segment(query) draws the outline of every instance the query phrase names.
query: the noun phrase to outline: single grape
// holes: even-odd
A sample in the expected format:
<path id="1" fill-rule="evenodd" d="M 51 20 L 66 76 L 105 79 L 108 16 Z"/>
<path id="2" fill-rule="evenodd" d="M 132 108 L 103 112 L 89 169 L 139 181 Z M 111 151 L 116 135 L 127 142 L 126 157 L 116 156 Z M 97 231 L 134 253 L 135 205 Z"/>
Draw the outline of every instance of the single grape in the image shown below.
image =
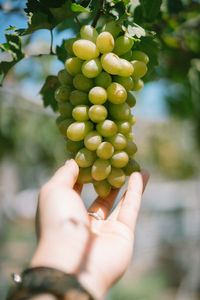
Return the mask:
<path id="1" fill-rule="evenodd" d="M 61 103 L 68 100 L 69 98 L 69 96 L 71 92 L 71 87 L 66 85 L 63 85 L 59 86 L 56 90 L 54 95 L 57 102 Z"/>
<path id="2" fill-rule="evenodd" d="M 128 163 L 123 169 L 124 173 L 128 176 L 129 176 L 134 172 L 140 172 L 141 170 L 140 166 L 134 159 L 130 158 Z"/>
<path id="3" fill-rule="evenodd" d="M 136 60 L 132 60 L 134 61 L 131 61 L 132 66 L 133 64 L 134 71 L 132 75 L 133 79 L 137 79 L 141 78 L 146 74 L 148 69 L 147 68 L 146 64 L 144 62 Z"/>
<path id="4" fill-rule="evenodd" d="M 105 88 L 106 90 L 108 86 L 112 83 L 112 79 L 111 75 L 106 72 L 102 71 L 104 72 L 102 72 L 95 78 L 95 82 L 96 86 L 99 86 Z"/>
<path id="5" fill-rule="evenodd" d="M 118 104 L 114 104 L 110 103 L 109 106 L 109 112 L 112 118 L 117 120 L 119 121 L 128 120 L 128 119 L 130 115 L 130 109 L 129 105 L 125 102 L 126 103 Z"/>
<path id="6" fill-rule="evenodd" d="M 84 143 L 86 148 L 92 151 L 94 151 L 98 148 L 102 141 L 102 138 L 100 134 L 96 131 L 92 131 L 90 132 L 85 136 Z"/>
<path id="7" fill-rule="evenodd" d="M 73 105 L 69 102 L 62 102 L 64 103 L 59 103 L 58 105 L 58 109 L 61 115 L 66 118 L 71 118 L 72 116 Z"/>
<path id="8" fill-rule="evenodd" d="M 144 83 L 143 80 L 139 79 L 137 79 L 133 81 L 133 89 L 131 90 L 135 91 L 138 91 L 144 87 Z"/>
<path id="9" fill-rule="evenodd" d="M 89 118 L 94 122 L 100 122 L 105 120 L 108 114 L 107 109 L 102 105 L 92 105 L 89 110 Z"/>
<path id="10" fill-rule="evenodd" d="M 114 82 L 107 88 L 107 93 L 108 99 L 109 101 L 115 104 L 120 104 L 125 102 L 127 97 L 127 93 L 125 89 L 121 84 Z"/>
<path id="11" fill-rule="evenodd" d="M 133 80 L 131 76 L 128 77 L 114 76 L 114 82 L 116 82 L 122 85 L 126 90 L 127 91 L 132 90 L 133 88 Z"/>
<path id="12" fill-rule="evenodd" d="M 65 119 L 59 123 L 58 128 L 60 132 L 63 136 L 66 136 L 67 135 L 67 131 L 68 127 L 75 121 L 72 119 Z"/>
<path id="13" fill-rule="evenodd" d="M 128 139 L 127 144 L 124 150 L 125 150 L 129 157 L 134 155 L 137 151 L 137 147 L 135 143 L 130 140 L 129 141 Z"/>
<path id="14" fill-rule="evenodd" d="M 106 141 L 105 141 L 101 143 L 98 147 L 96 152 L 98 157 L 102 159 L 110 159 L 112 156 L 114 152 L 114 148 L 111 143 L 110 143 Z"/>
<path id="15" fill-rule="evenodd" d="M 107 180 L 104 180 L 100 181 L 94 181 L 93 184 L 96 192 L 100 197 L 104 198 L 108 196 L 111 190 L 111 187 Z"/>
<path id="16" fill-rule="evenodd" d="M 73 47 L 72 49 L 73 43 L 79 38 L 69 38 L 71 39 L 67 39 L 65 42 L 65 48 L 68 53 L 70 56 L 74 56 Z"/>
<path id="17" fill-rule="evenodd" d="M 128 61 L 130 61 L 132 58 L 132 50 L 129 50 L 129 51 L 122 55 L 120 55 L 120 58 L 122 58 Z"/>
<path id="18" fill-rule="evenodd" d="M 120 133 L 118 133 L 113 136 L 109 138 L 106 139 L 113 145 L 113 146 L 115 150 L 121 150 L 125 148 L 126 146 L 127 148 L 127 141 L 126 137 L 122 134 Z"/>
<path id="19" fill-rule="evenodd" d="M 85 25 L 81 27 L 80 34 L 81 38 L 83 39 L 93 41 L 91 42 L 95 43 L 98 35 L 98 33 L 94 27 L 90 25 Z"/>
<path id="20" fill-rule="evenodd" d="M 59 82 L 63 85 L 72 85 L 73 81 L 73 77 L 68 73 L 66 69 L 62 69 L 64 70 L 60 70 L 58 73 L 58 78 Z"/>
<path id="21" fill-rule="evenodd" d="M 120 56 L 121 55 L 125 54 L 127 52 L 132 49 L 133 43 L 134 43 L 132 39 L 124 35 L 123 35 L 119 37 L 115 40 L 114 54 L 115 53 Z"/>
<path id="22" fill-rule="evenodd" d="M 96 43 L 97 47 L 101 53 L 105 53 L 112 52 L 112 51 L 114 48 L 114 39 L 111 33 L 107 32 L 103 32 L 99 34 L 97 38 Z"/>
<path id="23" fill-rule="evenodd" d="M 93 125 L 92 123 L 88 121 L 83 121 L 85 122 L 75 122 L 70 125 L 67 129 L 67 136 L 70 140 L 74 141 L 78 141 L 83 140 L 88 133 L 93 130 Z"/>
<path id="24" fill-rule="evenodd" d="M 85 148 L 81 148 L 83 149 L 80 149 L 77 153 L 75 157 L 75 160 L 79 167 L 83 168 L 87 168 L 93 165 L 93 164 L 95 160 L 96 155 L 95 152 L 93 152 Z"/>
<path id="25" fill-rule="evenodd" d="M 127 135 L 131 130 L 131 123 L 130 125 L 129 121 L 119 121 L 118 123 L 117 121 L 118 131 L 118 132 L 124 134 L 122 135 Z"/>
<path id="26" fill-rule="evenodd" d="M 144 62 L 146 64 L 148 64 L 149 60 L 149 59 L 148 55 L 143 52 L 138 50 L 134 50 L 132 53 L 132 60 L 136 60 Z M 130 58 L 129 60 L 131 60 Z"/>
<path id="27" fill-rule="evenodd" d="M 133 93 L 134 92 L 128 91 L 127 93 L 127 97 L 126 102 L 131 108 L 135 106 L 136 102 L 136 99 Z"/>
<path id="28" fill-rule="evenodd" d="M 84 147 L 84 145 L 83 141 L 75 141 L 77 142 L 68 139 L 66 142 L 66 147 L 67 151 L 73 154 L 76 154 L 80 149 Z"/>
<path id="29" fill-rule="evenodd" d="M 134 136 L 132 132 L 129 132 L 126 136 L 127 139 L 131 141 L 134 139 Z"/>
<path id="30" fill-rule="evenodd" d="M 76 75 L 73 80 L 73 84 L 76 89 L 84 92 L 89 92 L 89 91 L 93 86 L 93 80 L 90 78 L 88 78 L 81 73 L 80 73 Z"/>
<path id="31" fill-rule="evenodd" d="M 121 27 L 118 23 L 114 21 L 111 21 L 107 23 L 103 26 L 102 31 L 110 32 L 115 39 L 122 30 Z"/>
<path id="32" fill-rule="evenodd" d="M 74 105 L 80 105 L 84 104 L 85 105 L 89 104 L 88 94 L 82 91 L 77 90 L 73 90 L 75 91 L 72 91 L 69 98 L 71 103 Z"/>
<path id="33" fill-rule="evenodd" d="M 99 158 L 93 164 L 91 171 L 92 176 L 94 180 L 98 181 L 106 179 L 111 171 L 111 166 L 109 161 L 108 160 L 104 160 Z"/>
<path id="34" fill-rule="evenodd" d="M 119 73 L 121 69 L 121 63 L 120 59 L 116 54 L 112 53 L 106 53 L 101 56 L 101 63 L 104 70 L 110 74 L 115 75 L 119 74 Z"/>
<path id="35" fill-rule="evenodd" d="M 132 115 L 131 114 L 128 120 L 131 125 L 134 125 L 136 122 L 136 118 Z"/>
<path id="36" fill-rule="evenodd" d="M 96 44 L 88 40 L 82 39 L 78 40 L 73 43 L 73 50 L 76 56 L 83 60 L 90 60 L 98 57 L 100 53 L 99 52 L 98 48 L 97 48 Z"/>
<path id="37" fill-rule="evenodd" d="M 102 104 L 106 102 L 107 98 L 107 92 L 104 88 L 97 86 L 95 87 L 93 87 L 89 92 L 89 96 L 88 94 L 90 102 L 92 102 L 94 104 Z"/>
<path id="38" fill-rule="evenodd" d="M 126 180 L 126 176 L 123 170 L 118 168 L 114 168 L 112 167 L 111 171 L 107 179 L 110 184 L 115 188 L 119 188 L 124 184 Z"/>
<path id="39" fill-rule="evenodd" d="M 97 57 L 96 59 L 89 60 L 84 62 L 82 66 L 82 72 L 86 77 L 90 78 L 94 78 L 98 76 L 101 72 L 102 70 L 102 66 L 100 61 Z"/>
<path id="40" fill-rule="evenodd" d="M 58 116 L 56 119 L 56 124 L 58 127 L 60 123 L 64 120 L 65 120 L 65 117 L 61 116 Z"/>
<path id="41" fill-rule="evenodd" d="M 77 121 L 87 121 L 89 118 L 88 111 L 89 113 L 89 106 L 85 105 L 78 105 L 73 109 L 72 114 L 73 118 Z"/>
<path id="42" fill-rule="evenodd" d="M 86 184 L 92 182 L 93 180 L 91 173 L 91 167 L 87 167 L 89 168 L 79 168 L 79 173 L 78 180 L 77 178 L 78 183 L 82 184 Z"/>
<path id="43" fill-rule="evenodd" d="M 124 151 L 118 150 L 116 151 L 115 151 L 111 159 L 111 163 L 112 167 L 118 168 L 122 168 L 127 164 L 129 159 L 128 154 Z"/>
<path id="44" fill-rule="evenodd" d="M 109 137 L 113 135 L 117 132 L 117 127 L 116 123 L 110 120 L 106 120 L 104 121 L 103 121 L 97 124 L 96 128 L 99 133 L 103 136 L 105 137 Z"/>
<path id="45" fill-rule="evenodd" d="M 83 61 L 77 57 L 70 57 L 72 58 L 68 58 L 65 63 L 65 66 L 69 74 L 73 75 L 74 76 L 79 73 L 81 72 L 81 68 L 83 63 Z"/>
<path id="46" fill-rule="evenodd" d="M 121 76 L 127 77 L 132 75 L 134 71 L 133 65 L 128 61 L 124 59 L 120 59 L 121 64 L 121 68 L 119 73 L 117 73 Z"/>

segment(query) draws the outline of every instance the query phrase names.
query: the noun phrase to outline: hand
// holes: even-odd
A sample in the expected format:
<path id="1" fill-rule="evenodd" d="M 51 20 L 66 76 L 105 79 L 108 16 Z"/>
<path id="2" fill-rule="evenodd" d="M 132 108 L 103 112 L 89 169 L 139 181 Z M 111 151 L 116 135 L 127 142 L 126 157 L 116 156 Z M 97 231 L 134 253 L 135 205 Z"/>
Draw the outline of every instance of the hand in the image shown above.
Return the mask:
<path id="1" fill-rule="evenodd" d="M 97 212 L 104 220 L 97 220 L 93 217 L 89 216 L 80 195 L 83 186 L 76 182 L 78 175 L 78 166 L 74 160 L 69 160 L 65 165 L 58 170 L 55 174 L 42 188 L 39 197 L 37 220 L 38 247 L 32 259 L 31 266 L 47 266 L 56 268 L 68 273 L 76 274 L 81 284 L 97 299 L 101 299 L 112 285 L 121 277 L 126 270 L 131 258 L 133 250 L 135 226 L 140 206 L 141 197 L 149 177 L 148 173 L 144 171 L 140 173 L 136 172 L 130 176 L 127 190 L 113 212 L 108 216 L 119 190 L 112 190 L 110 194 L 105 199 L 98 197 L 88 210 Z"/>

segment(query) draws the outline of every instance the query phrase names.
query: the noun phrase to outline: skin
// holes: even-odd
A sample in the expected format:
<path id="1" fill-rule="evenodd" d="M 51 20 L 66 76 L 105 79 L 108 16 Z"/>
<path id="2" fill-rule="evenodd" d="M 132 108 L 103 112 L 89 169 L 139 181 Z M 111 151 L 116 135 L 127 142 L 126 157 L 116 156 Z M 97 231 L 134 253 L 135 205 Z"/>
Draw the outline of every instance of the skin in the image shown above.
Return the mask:
<path id="1" fill-rule="evenodd" d="M 131 259 L 133 251 L 135 226 L 140 206 L 142 194 L 147 183 L 149 176 L 146 171 L 139 172 L 135 172 L 130 176 L 127 190 L 111 214 L 109 214 L 113 205 L 119 190 L 113 190 L 105 199 L 98 197 L 88 210 L 96 212 L 105 220 L 97 220 L 93 217 L 89 216 L 80 195 L 81 195 L 82 185 L 76 183 L 78 175 L 78 166 L 74 160 L 68 160 L 41 189 L 39 197 L 38 208 L 36 222 L 38 241 L 38 245 L 30 264 L 32 267 L 39 266 L 47 266 L 56 268 L 68 273 L 75 274 L 82 285 L 97 299 L 102 299 L 113 284 L 123 275 L 127 268 Z M 31 300 L 54 300 L 55 298 L 51 295 L 39 295 Z"/>

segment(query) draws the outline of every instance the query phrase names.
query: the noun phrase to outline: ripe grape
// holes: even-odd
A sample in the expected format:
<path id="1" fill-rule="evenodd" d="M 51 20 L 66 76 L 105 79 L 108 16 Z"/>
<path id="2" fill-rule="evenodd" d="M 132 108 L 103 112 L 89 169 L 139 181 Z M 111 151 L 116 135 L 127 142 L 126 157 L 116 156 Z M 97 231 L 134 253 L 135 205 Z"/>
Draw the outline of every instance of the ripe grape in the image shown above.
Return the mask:
<path id="1" fill-rule="evenodd" d="M 124 59 L 120 59 L 121 64 L 121 68 L 119 72 L 119 75 L 122 76 L 127 77 L 132 75 L 134 71 L 133 65 L 128 61 Z"/>
<path id="2" fill-rule="evenodd" d="M 60 70 L 58 73 L 58 78 L 59 82 L 63 85 L 72 85 L 73 81 L 73 77 L 66 71 L 68 70 L 62 69 L 64 70 Z"/>
<path id="3" fill-rule="evenodd" d="M 134 125 L 136 121 L 135 117 L 132 115 L 131 114 L 128 120 L 131 125 Z"/>
<path id="4" fill-rule="evenodd" d="M 71 118 L 72 116 L 73 105 L 69 102 L 63 102 L 58 104 L 58 109 L 61 115 L 62 116 L 66 118 Z"/>
<path id="5" fill-rule="evenodd" d="M 88 78 L 81 73 L 80 73 L 76 75 L 73 80 L 73 84 L 76 89 L 84 92 L 88 92 L 93 86 L 93 79 L 89 78 Z"/>
<path id="6" fill-rule="evenodd" d="M 134 159 L 130 158 L 128 163 L 123 169 L 124 173 L 128 176 L 129 176 L 134 172 L 140 172 L 141 170 L 140 166 Z"/>
<path id="7" fill-rule="evenodd" d="M 98 181 L 106 179 L 111 171 L 111 166 L 109 160 L 105 160 L 98 158 L 93 164 L 91 171 L 92 176 L 94 180 Z"/>
<path id="8" fill-rule="evenodd" d="M 92 102 L 94 104 L 102 104 L 106 102 L 107 98 L 107 93 L 105 89 L 101 87 L 98 86 L 94 87 L 89 91 L 89 96 L 88 94 L 90 102 Z"/>
<path id="9" fill-rule="evenodd" d="M 144 87 L 144 83 L 143 80 L 139 79 L 137 79 L 133 81 L 133 91 L 137 91 L 143 88 Z"/>
<path id="10" fill-rule="evenodd" d="M 93 26 L 89 25 L 86 25 L 82 26 L 82 27 L 80 31 L 80 35 L 82 39 L 89 40 L 93 42 L 94 43 L 95 43 L 98 36 L 98 34 L 96 30 Z"/>
<path id="11" fill-rule="evenodd" d="M 73 90 L 75 91 L 72 91 L 69 97 L 70 101 L 73 105 L 89 104 L 88 96 L 87 93 L 77 90 Z"/>
<path id="12" fill-rule="evenodd" d="M 115 151 L 111 159 L 111 165 L 116 168 L 123 168 L 128 162 L 129 158 L 128 154 L 124 151 L 116 150 L 118 151 Z"/>
<path id="13" fill-rule="evenodd" d="M 108 196 L 111 190 L 111 186 L 108 182 L 107 180 L 104 180 L 100 181 L 95 181 L 93 182 L 96 193 L 101 197 L 106 198 L 104 197 Z"/>
<path id="14" fill-rule="evenodd" d="M 125 102 L 126 103 L 118 104 L 114 104 L 110 103 L 109 106 L 109 112 L 113 119 L 120 120 L 118 121 L 128 120 L 128 119 L 130 115 L 130 109 L 129 105 Z"/>
<path id="15" fill-rule="evenodd" d="M 101 56 L 101 62 L 103 69 L 107 72 L 112 75 L 118 75 L 120 71 L 121 67 L 121 61 L 119 57 L 116 54 L 112 53 L 106 53 Z"/>
<path id="16" fill-rule="evenodd" d="M 132 75 L 133 79 L 138 79 L 143 77 L 147 72 L 147 67 L 145 63 L 141 61 L 136 60 L 132 60 L 134 61 L 131 61 L 131 63 L 134 69 L 134 71 Z"/>
<path id="17" fill-rule="evenodd" d="M 65 136 L 67 135 L 67 131 L 68 127 L 75 121 L 72 119 L 66 119 L 62 120 L 60 123 L 59 121 L 58 128 L 59 130 L 62 135 Z"/>
<path id="18" fill-rule="evenodd" d="M 131 76 L 127 77 L 118 76 L 114 76 L 114 81 L 122 85 L 126 90 L 127 91 L 132 90 L 134 85 L 134 84 L 133 80 Z M 126 100 L 127 102 L 127 99 Z"/>
<path id="19" fill-rule="evenodd" d="M 108 99 L 109 101 L 115 104 L 120 104 L 125 102 L 127 97 L 127 93 L 125 89 L 121 84 L 114 82 L 107 88 L 107 93 Z"/>
<path id="20" fill-rule="evenodd" d="M 81 148 L 83 149 L 80 149 L 77 153 L 75 157 L 75 161 L 76 161 L 79 167 L 83 168 L 87 168 L 93 165 L 93 164 L 95 160 L 96 155 L 95 152 L 93 152 L 85 148 Z"/>
<path id="21" fill-rule="evenodd" d="M 111 171 L 107 179 L 110 184 L 115 188 L 119 188 L 124 184 L 126 180 L 126 176 L 123 170 L 121 169 L 112 167 Z"/>
<path id="22" fill-rule="evenodd" d="M 73 47 L 72 49 L 73 43 L 79 38 L 71 38 L 65 41 L 65 48 L 66 50 L 70 56 L 74 56 Z"/>
<path id="23" fill-rule="evenodd" d="M 107 109 L 102 105 L 92 105 L 89 110 L 89 116 L 90 120 L 91 120 L 96 123 L 99 122 L 104 121 L 106 118 L 108 114 Z"/>
<path id="24" fill-rule="evenodd" d="M 79 175 L 77 180 L 80 184 L 84 184 L 92 182 L 93 180 L 91 173 L 91 167 L 87 167 L 89 168 L 80 168 L 79 171 Z"/>
<path id="25" fill-rule="evenodd" d="M 61 103 L 68 100 L 69 98 L 69 96 L 71 92 L 71 87 L 66 85 L 61 85 L 63 86 L 58 87 L 55 92 L 55 95 L 54 95 L 57 102 Z"/>
<path id="26" fill-rule="evenodd" d="M 86 77 L 91 78 L 97 77 L 102 70 L 102 66 L 100 60 L 97 58 L 93 59 L 92 59 L 84 62 L 82 66 L 82 72 Z"/>
<path id="27" fill-rule="evenodd" d="M 115 39 L 121 31 L 122 30 L 120 25 L 116 22 L 114 21 L 112 21 L 107 23 L 103 26 L 102 31 L 110 32 Z"/>
<path id="28" fill-rule="evenodd" d="M 74 141 L 78 141 L 83 140 L 88 133 L 93 129 L 93 124 L 91 122 L 87 121 L 83 122 L 73 122 L 67 129 L 67 136 L 70 140 Z"/>
<path id="29" fill-rule="evenodd" d="M 127 93 L 127 97 L 126 101 L 127 103 L 131 108 L 135 106 L 136 102 L 136 99 L 133 93 L 134 92 L 128 91 Z"/>
<path id="30" fill-rule="evenodd" d="M 114 54 L 115 53 L 120 56 L 121 55 L 125 54 L 127 52 L 132 49 L 133 43 L 134 43 L 132 39 L 124 35 L 123 35 L 119 37 L 115 40 Z"/>
<path id="31" fill-rule="evenodd" d="M 78 105 L 73 109 L 72 114 L 73 118 L 77 121 L 87 121 L 89 118 L 88 112 L 89 110 L 89 106 L 85 105 Z"/>
<path id="32" fill-rule="evenodd" d="M 102 87 L 106 89 L 112 82 L 112 78 L 111 75 L 106 72 L 102 71 L 104 72 L 102 72 L 95 78 L 95 82 L 96 86 L 98 86 Z"/>
<path id="33" fill-rule="evenodd" d="M 134 155 L 137 151 L 137 147 L 135 143 L 130 140 L 129 141 L 128 139 L 127 144 L 124 150 L 126 151 L 126 152 L 129 156 L 130 157 Z"/>
<path id="34" fill-rule="evenodd" d="M 135 50 L 132 52 L 132 56 L 129 60 L 131 60 L 132 57 L 132 61 L 133 60 L 136 60 L 144 62 L 146 64 L 148 64 L 149 60 L 149 59 L 148 55 L 141 51 Z"/>
<path id="35" fill-rule="evenodd" d="M 78 57 L 83 60 L 90 60 L 98 57 L 99 55 L 99 51 L 95 43 L 92 42 L 88 40 L 82 39 L 78 40 L 73 43 L 73 51 L 77 57 Z"/>
<path id="36" fill-rule="evenodd" d="M 77 142 L 68 139 L 66 143 L 66 148 L 68 152 L 75 154 L 82 148 L 84 147 L 84 145 L 83 141 L 75 141 Z"/>
<path id="37" fill-rule="evenodd" d="M 113 136 L 109 138 L 106 139 L 113 145 L 113 146 L 115 150 L 121 150 L 125 148 L 126 146 L 127 148 L 127 141 L 126 137 L 122 134 L 120 133 L 118 133 Z M 126 152 L 126 149 L 125 150 Z"/>
<path id="38" fill-rule="evenodd" d="M 107 32 L 102 32 L 102 34 L 101 32 L 97 38 L 96 43 L 97 47 L 101 53 L 105 53 L 112 52 L 112 51 L 114 48 L 114 39 L 111 33 Z"/>
<path id="39" fill-rule="evenodd" d="M 83 61 L 77 57 L 70 57 L 72 58 L 68 58 L 65 63 L 65 66 L 69 74 L 73 75 L 73 76 L 81 72 L 81 69 Z"/>
<path id="40" fill-rule="evenodd" d="M 127 135 L 131 130 L 131 125 L 129 121 L 119 121 L 118 123 L 117 121 L 118 132 L 124 135 Z"/>
<path id="41" fill-rule="evenodd" d="M 84 143 L 86 148 L 92 151 L 98 150 L 97 149 L 101 143 L 102 141 L 102 136 L 96 131 L 92 131 L 90 132 L 85 136 Z"/>
<path id="42" fill-rule="evenodd" d="M 102 136 L 107 137 L 113 136 L 117 131 L 117 127 L 116 123 L 111 120 L 107 120 L 103 121 L 97 124 L 96 128 L 97 130 Z"/>
<path id="43" fill-rule="evenodd" d="M 128 140 L 132 141 L 134 138 L 134 136 L 132 132 L 129 132 L 126 136 Z"/>
<path id="44" fill-rule="evenodd" d="M 111 143 L 110 143 L 106 141 L 103 142 L 98 146 L 97 151 L 97 156 L 102 159 L 110 159 L 112 156 L 114 152 L 114 148 Z"/>
<path id="45" fill-rule="evenodd" d="M 129 51 L 122 55 L 120 55 L 120 58 L 126 59 L 126 60 L 130 61 L 132 58 L 133 60 L 132 55 L 132 50 L 129 50 Z"/>

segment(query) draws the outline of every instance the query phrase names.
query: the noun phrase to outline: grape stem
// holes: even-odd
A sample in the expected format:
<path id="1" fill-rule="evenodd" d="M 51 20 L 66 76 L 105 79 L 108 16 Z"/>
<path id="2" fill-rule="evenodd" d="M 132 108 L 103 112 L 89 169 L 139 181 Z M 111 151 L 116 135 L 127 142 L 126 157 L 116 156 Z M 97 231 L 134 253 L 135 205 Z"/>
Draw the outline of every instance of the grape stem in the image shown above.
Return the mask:
<path id="1" fill-rule="evenodd" d="M 105 2 L 105 0 L 101 0 L 99 9 L 93 21 L 92 26 L 95 27 L 96 27 L 96 25 L 98 21 L 98 20 L 100 17 L 102 13 L 102 8 L 104 8 Z"/>
<path id="2" fill-rule="evenodd" d="M 50 32 L 51 36 L 50 47 L 50 54 L 49 52 L 50 55 L 54 54 L 53 49 L 53 31 L 51 28 Z"/>
<path id="3" fill-rule="evenodd" d="M 80 28 L 82 27 L 82 26 L 77 16 L 74 17 L 76 21 Z"/>

